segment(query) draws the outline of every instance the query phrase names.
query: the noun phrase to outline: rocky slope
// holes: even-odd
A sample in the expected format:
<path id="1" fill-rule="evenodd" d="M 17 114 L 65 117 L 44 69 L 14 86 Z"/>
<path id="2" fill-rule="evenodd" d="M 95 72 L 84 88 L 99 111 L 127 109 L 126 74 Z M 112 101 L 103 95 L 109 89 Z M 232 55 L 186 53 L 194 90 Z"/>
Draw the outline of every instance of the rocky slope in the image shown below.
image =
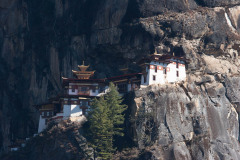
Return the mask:
<path id="1" fill-rule="evenodd" d="M 183 155 L 188 158 L 205 157 L 211 158 L 218 155 L 219 159 L 228 158 L 226 152 L 233 159 L 238 157 L 239 148 L 237 141 L 239 137 L 238 117 L 235 110 L 239 111 L 239 100 L 238 96 L 239 88 L 239 64 L 238 55 L 240 42 L 239 38 L 239 14 L 240 0 L 167 0 L 104 0 L 100 1 L 90 0 L 69 1 L 61 0 L 37 0 L 33 1 L 27 0 L 0 0 L 0 7 L 0 107 L 0 153 L 6 152 L 9 145 L 17 139 L 32 135 L 36 131 L 38 114 L 32 105 L 46 101 L 50 97 L 61 91 L 61 76 L 71 77 L 71 70 L 76 68 L 83 59 L 97 72 L 96 77 L 113 76 L 119 74 L 119 66 L 129 64 L 132 69 L 139 69 L 133 63 L 145 55 L 153 53 L 155 49 L 159 52 L 169 54 L 173 52 L 177 55 L 184 55 L 190 60 L 188 67 L 188 83 L 181 86 L 169 86 L 168 89 L 157 88 L 153 91 L 148 90 L 137 92 L 137 98 L 141 98 L 142 92 L 152 92 L 152 96 L 141 99 L 142 103 L 159 110 L 153 117 L 153 121 L 157 129 L 148 141 L 143 141 L 140 136 L 149 137 L 148 133 L 140 129 L 143 122 L 136 125 L 135 136 L 137 136 L 136 143 L 141 147 L 148 145 L 165 144 L 173 147 L 175 158 Z M 182 121 L 186 127 L 181 127 L 180 121 L 175 121 L 175 116 Z M 174 100 L 173 94 L 177 95 L 182 102 Z M 150 152 L 155 156 L 158 152 Z M 203 140 L 206 136 L 206 146 Z M 154 99 L 159 102 L 153 104 Z M 161 109 L 168 110 L 162 113 Z M 173 111 L 170 116 L 169 111 Z M 187 128 L 183 132 L 182 128 Z M 165 157 L 170 156 L 166 153 Z"/>
<path id="2" fill-rule="evenodd" d="M 84 160 L 85 159 L 91 159 L 93 153 L 92 149 L 87 146 L 86 140 L 81 134 L 81 122 L 74 123 L 66 121 L 63 121 L 57 124 L 51 124 L 46 131 L 26 141 L 26 146 L 21 148 L 18 152 L 12 152 L 1 157 L 1 159 L 8 160 L 40 160 L 44 159 L 49 160 L 53 160 L 80 159 Z"/>

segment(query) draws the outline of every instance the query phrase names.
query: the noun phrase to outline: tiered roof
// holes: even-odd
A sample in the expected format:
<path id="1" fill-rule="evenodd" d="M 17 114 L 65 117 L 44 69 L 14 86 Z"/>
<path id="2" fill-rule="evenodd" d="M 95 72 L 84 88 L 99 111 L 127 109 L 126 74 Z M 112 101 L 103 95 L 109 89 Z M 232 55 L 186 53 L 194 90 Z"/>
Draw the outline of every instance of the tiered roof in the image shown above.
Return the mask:
<path id="1" fill-rule="evenodd" d="M 86 71 L 89 67 L 89 65 L 87 66 L 84 65 L 84 60 L 82 65 L 78 65 L 79 71 L 72 70 L 73 74 L 79 79 L 91 79 L 89 78 L 93 76 L 95 71 Z"/>

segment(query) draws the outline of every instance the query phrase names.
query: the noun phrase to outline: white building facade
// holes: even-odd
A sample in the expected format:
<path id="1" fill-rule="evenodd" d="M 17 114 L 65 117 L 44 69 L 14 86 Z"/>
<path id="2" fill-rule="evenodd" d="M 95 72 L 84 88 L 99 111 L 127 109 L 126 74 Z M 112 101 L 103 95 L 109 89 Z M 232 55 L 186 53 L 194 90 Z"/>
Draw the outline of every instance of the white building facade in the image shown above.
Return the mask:
<path id="1" fill-rule="evenodd" d="M 154 55 L 150 58 L 149 58 L 147 63 L 142 64 L 143 72 L 141 79 L 141 85 L 146 86 L 154 84 L 159 84 L 172 83 L 176 82 L 185 81 L 186 77 L 186 71 L 185 62 L 183 58 L 173 57 L 174 56 L 170 57 L 169 56 L 165 57 L 164 56 L 162 57 L 158 55 Z"/>

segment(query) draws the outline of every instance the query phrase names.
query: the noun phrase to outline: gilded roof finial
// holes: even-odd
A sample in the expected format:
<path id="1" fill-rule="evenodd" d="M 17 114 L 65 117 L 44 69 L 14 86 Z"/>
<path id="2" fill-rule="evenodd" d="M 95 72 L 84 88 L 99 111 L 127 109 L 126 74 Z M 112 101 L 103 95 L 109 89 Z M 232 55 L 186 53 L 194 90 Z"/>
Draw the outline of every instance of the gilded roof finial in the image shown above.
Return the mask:
<path id="1" fill-rule="evenodd" d="M 78 71 L 72 70 L 72 71 L 76 76 L 78 79 L 89 79 L 92 75 L 93 77 L 93 75 L 95 71 L 87 71 L 87 70 L 89 67 L 89 65 L 85 66 L 85 62 L 83 60 L 82 65 L 78 65 L 78 67 L 80 71 Z"/>

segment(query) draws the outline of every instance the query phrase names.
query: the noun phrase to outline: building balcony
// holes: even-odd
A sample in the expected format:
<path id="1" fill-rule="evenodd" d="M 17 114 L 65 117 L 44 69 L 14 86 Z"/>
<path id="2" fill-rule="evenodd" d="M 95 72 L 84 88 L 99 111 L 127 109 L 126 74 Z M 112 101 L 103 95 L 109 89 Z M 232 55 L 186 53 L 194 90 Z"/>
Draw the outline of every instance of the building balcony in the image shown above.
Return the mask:
<path id="1" fill-rule="evenodd" d="M 90 91 L 80 91 L 79 90 L 78 95 L 81 95 L 90 96 Z"/>

